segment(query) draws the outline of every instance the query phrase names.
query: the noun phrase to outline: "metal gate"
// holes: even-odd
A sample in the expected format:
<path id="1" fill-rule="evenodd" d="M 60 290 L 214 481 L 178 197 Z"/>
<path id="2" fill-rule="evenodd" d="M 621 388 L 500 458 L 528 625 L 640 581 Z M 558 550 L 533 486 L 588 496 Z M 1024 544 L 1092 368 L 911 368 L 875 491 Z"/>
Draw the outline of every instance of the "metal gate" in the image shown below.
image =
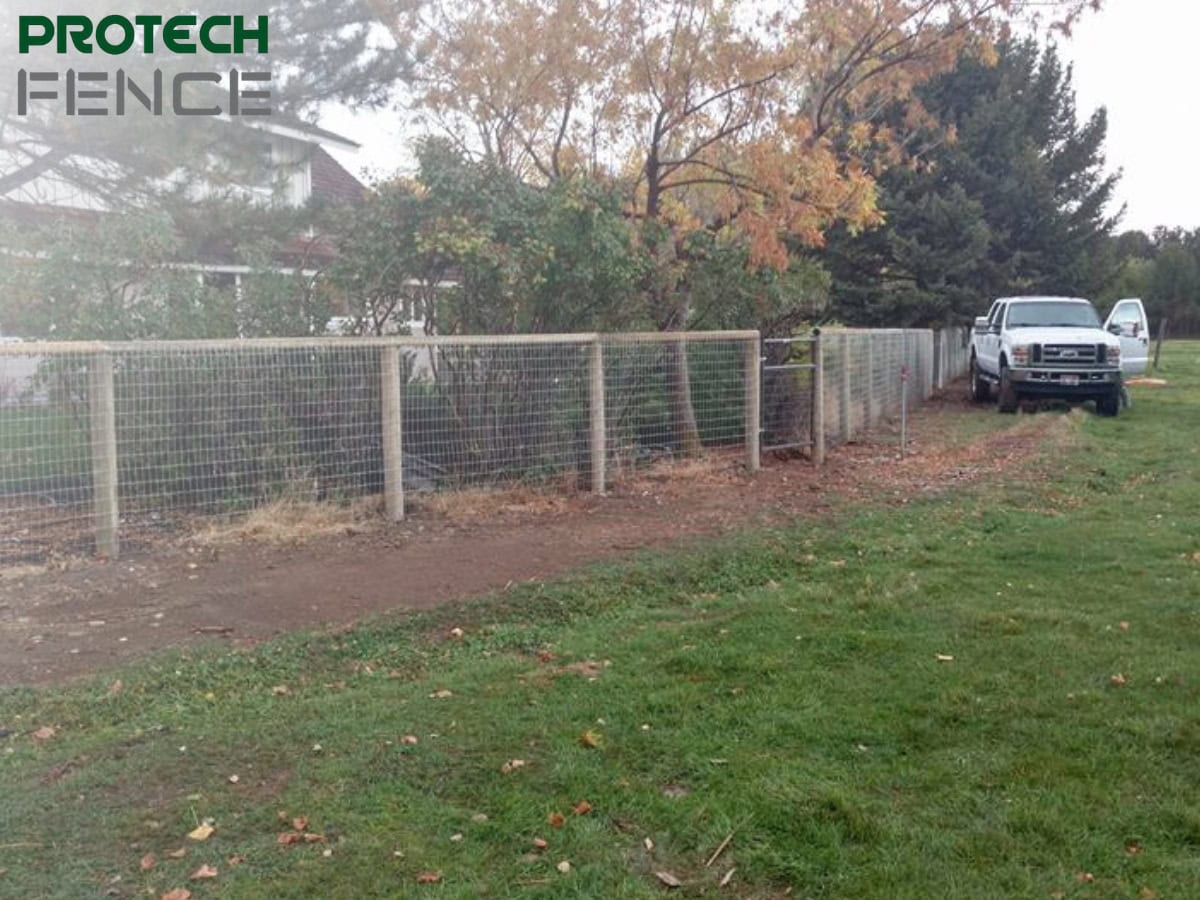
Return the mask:
<path id="1" fill-rule="evenodd" d="M 807 450 L 815 453 L 814 416 L 817 406 L 816 399 L 820 389 L 820 332 L 815 329 L 811 335 L 761 339 L 761 411 L 760 426 L 763 451 Z"/>

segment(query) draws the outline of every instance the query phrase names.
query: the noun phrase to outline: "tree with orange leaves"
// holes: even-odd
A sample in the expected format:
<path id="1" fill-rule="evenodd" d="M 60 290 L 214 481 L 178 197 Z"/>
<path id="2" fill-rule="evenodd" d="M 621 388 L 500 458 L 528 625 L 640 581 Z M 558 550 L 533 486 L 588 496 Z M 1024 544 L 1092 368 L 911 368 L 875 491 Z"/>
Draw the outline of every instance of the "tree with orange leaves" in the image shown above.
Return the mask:
<path id="1" fill-rule="evenodd" d="M 411 103 L 463 147 L 529 179 L 547 181 L 582 173 L 619 180 L 656 265 L 647 289 L 657 326 L 663 330 L 686 328 L 690 318 L 686 296 L 674 289 L 680 274 L 680 239 L 700 227 L 746 242 L 751 265 L 788 266 L 787 240 L 818 247 L 831 224 L 861 229 L 880 222 L 874 182 L 882 167 L 904 158 L 903 138 L 885 124 L 883 112 L 904 100 L 915 125 L 926 115 L 912 92 L 916 85 L 951 68 L 964 51 L 988 58 L 1014 23 L 1068 29 L 1086 9 L 1099 7 L 1099 0 L 809 0 L 767 4 L 740 0 L 402 0 L 392 5 L 373 0 L 394 37 L 412 50 Z M 690 454 L 700 447 L 690 408 L 686 359 L 676 359 L 673 395 L 678 443 Z"/>

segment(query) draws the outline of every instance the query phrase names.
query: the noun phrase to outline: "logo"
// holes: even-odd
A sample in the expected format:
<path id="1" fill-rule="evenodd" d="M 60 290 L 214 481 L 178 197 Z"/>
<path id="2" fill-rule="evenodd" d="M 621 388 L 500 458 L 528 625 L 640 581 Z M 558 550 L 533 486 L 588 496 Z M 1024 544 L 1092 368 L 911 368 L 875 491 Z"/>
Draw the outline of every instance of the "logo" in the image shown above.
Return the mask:
<path id="1" fill-rule="evenodd" d="M 1078 358 L 1078 354 L 1076 350 L 1070 349 L 1066 349 L 1061 352 L 1061 357 L 1065 359 L 1074 359 Z"/>
<path id="2" fill-rule="evenodd" d="M 165 73 L 162 69 L 136 74 L 122 67 L 110 72 L 99 65 L 85 69 L 70 67 L 64 71 L 19 69 L 17 76 L 17 115 L 27 116 L 34 104 L 58 104 L 68 116 L 123 116 L 132 110 L 160 117 L 166 109 L 176 116 L 262 116 L 271 114 L 270 71 L 243 71 L 236 68 Z M 269 25 L 267 15 L 252 17 L 216 15 L 201 19 L 194 15 L 138 15 L 131 18 L 112 14 L 95 21 L 82 15 L 42 16 L 19 16 L 17 55 L 24 56 L 45 48 L 58 55 L 76 54 L 103 58 L 168 53 L 183 57 L 203 51 L 214 56 L 255 54 L 266 56 L 269 46 Z M 188 87 L 210 85 L 207 91 Z"/>

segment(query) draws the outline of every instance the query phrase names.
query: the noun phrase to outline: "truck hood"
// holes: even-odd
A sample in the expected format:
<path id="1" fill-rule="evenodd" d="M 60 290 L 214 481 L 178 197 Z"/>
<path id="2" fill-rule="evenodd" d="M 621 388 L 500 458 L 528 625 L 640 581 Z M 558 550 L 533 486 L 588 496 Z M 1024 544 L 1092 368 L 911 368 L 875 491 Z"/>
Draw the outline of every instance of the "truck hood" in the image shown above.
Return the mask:
<path id="1" fill-rule="evenodd" d="M 1031 327 L 1010 330 L 1011 339 L 1014 344 L 1092 344 L 1104 343 L 1108 346 L 1119 346 L 1119 339 L 1100 328 L 1063 328 Z"/>

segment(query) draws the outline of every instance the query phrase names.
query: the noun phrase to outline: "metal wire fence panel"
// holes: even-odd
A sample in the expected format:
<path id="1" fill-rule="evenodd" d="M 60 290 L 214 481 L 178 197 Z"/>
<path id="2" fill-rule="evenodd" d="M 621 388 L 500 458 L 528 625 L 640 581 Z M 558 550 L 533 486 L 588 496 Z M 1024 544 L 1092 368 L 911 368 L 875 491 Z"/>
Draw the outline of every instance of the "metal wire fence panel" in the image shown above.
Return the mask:
<path id="1" fill-rule="evenodd" d="M 674 335 L 606 336 L 603 341 L 606 452 L 609 464 L 617 474 L 637 465 L 657 459 L 688 455 L 698 448 L 741 446 L 745 439 L 745 371 L 746 345 L 757 346 L 757 334 L 747 337 L 693 340 Z"/>
<path id="2" fill-rule="evenodd" d="M 83 353 L 44 357 L 28 345 L 5 345 L 6 355 L 0 356 L 0 522 L 0 559 L 23 561 L 37 559 L 54 549 L 72 552 L 90 551 L 93 489 L 88 369 L 89 356 Z"/>
<path id="3" fill-rule="evenodd" d="M 965 330 L 950 329 L 939 332 L 923 329 L 838 329 L 825 332 L 822 336 L 824 391 L 823 425 L 827 443 L 831 446 L 847 442 L 884 420 L 899 416 L 906 397 L 911 408 L 965 373 L 969 356 L 969 345 L 964 340 Z"/>
<path id="4" fill-rule="evenodd" d="M 757 347 L 757 332 L 697 334 L 553 335 L 506 337 L 343 339 L 0 345 L 0 563 L 97 549 L 115 556 L 120 538 L 137 541 L 156 532 L 175 533 L 198 518 L 237 514 L 279 499 L 332 502 L 381 493 L 446 489 L 504 481 L 562 479 L 603 489 L 606 467 L 618 471 L 659 458 L 741 445 L 747 437 L 747 348 Z"/>
<path id="5" fill-rule="evenodd" d="M 402 515 L 404 491 L 429 491 L 517 480 L 546 481 L 600 489 L 637 465 L 718 448 L 744 448 L 751 469 L 757 466 L 759 445 L 815 449 L 814 432 L 832 447 L 899 413 L 904 390 L 914 404 L 965 370 L 969 350 L 960 332 L 838 330 L 820 337 L 822 392 L 816 392 L 816 344 L 813 336 L 759 343 L 758 332 L 543 335 L 508 337 L 290 339 L 92 344 L 0 343 L 0 564 L 97 549 L 116 556 L 119 542 L 178 532 L 198 519 L 242 513 L 280 498 L 328 503 L 383 493 L 390 514 Z"/>
<path id="6" fill-rule="evenodd" d="M 412 488 L 428 489 L 486 483 L 515 478 L 539 479 L 565 471 L 586 470 L 589 456 L 588 343 L 475 345 L 449 343 L 427 348 L 408 349 L 403 408 L 404 458 Z"/>

